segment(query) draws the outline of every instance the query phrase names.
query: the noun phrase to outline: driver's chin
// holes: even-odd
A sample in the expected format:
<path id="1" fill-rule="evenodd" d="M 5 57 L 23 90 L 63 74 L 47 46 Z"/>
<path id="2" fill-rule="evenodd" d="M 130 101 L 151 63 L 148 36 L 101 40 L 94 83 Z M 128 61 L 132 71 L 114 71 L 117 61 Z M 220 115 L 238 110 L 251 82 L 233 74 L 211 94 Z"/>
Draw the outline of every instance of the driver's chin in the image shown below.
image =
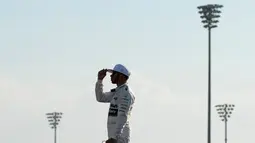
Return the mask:
<path id="1" fill-rule="evenodd" d="M 112 80 L 112 83 L 115 84 L 116 82 Z"/>

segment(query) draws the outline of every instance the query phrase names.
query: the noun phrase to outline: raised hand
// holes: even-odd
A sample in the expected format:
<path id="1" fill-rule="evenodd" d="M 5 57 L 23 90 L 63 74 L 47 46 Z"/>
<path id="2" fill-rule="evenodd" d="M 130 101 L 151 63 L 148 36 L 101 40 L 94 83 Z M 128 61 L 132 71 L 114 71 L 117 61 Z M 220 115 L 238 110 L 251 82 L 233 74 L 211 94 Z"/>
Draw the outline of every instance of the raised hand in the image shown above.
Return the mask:
<path id="1" fill-rule="evenodd" d="M 106 75 L 107 69 L 103 69 L 99 71 L 98 74 L 98 78 L 99 80 L 103 80 Z"/>

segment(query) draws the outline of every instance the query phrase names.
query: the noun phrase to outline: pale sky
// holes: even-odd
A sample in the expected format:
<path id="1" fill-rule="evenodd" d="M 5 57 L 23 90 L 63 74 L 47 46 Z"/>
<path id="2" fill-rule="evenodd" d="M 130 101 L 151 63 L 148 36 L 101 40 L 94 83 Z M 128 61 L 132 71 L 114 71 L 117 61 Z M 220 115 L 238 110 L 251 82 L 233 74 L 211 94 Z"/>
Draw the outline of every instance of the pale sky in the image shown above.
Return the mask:
<path id="1" fill-rule="evenodd" d="M 228 138 L 231 143 L 255 142 L 254 134 L 255 130 L 255 105 L 253 105 L 255 98 L 255 60 L 254 53 L 255 13 L 253 0 L 216 0 L 212 1 L 196 0 L 191 1 L 147 0 L 74 0 L 70 1 L 62 0 L 2 0 L 0 6 L 0 114 L 0 143 L 53 143 L 53 131 L 48 124 L 45 113 L 55 111 L 64 113 L 58 129 L 58 143 L 99 143 L 107 137 L 106 126 L 107 113 L 109 104 L 96 103 L 94 89 L 98 70 L 105 68 L 110 68 L 119 63 L 125 65 L 131 72 L 129 84 L 136 96 L 136 102 L 132 113 L 131 124 L 131 143 L 153 143 L 157 142 L 188 143 L 207 143 L 207 135 L 207 31 L 203 28 L 197 6 L 206 4 L 215 3 L 224 5 L 218 27 L 212 31 L 212 105 L 228 103 L 237 105 L 228 123 Z M 224 124 L 218 116 L 216 109 L 212 107 L 212 143 L 224 143 Z M 114 87 L 107 76 L 104 82 L 106 91 Z"/>

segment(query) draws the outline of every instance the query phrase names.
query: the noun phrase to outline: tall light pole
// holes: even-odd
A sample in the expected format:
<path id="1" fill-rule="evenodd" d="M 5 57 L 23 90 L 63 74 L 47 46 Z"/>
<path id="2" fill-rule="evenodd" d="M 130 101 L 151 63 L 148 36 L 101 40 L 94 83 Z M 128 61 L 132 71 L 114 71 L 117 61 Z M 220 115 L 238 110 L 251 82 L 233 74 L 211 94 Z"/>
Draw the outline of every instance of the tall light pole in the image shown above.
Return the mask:
<path id="1" fill-rule="evenodd" d="M 217 108 L 217 113 L 218 111 L 219 116 L 221 119 L 225 124 L 225 143 L 227 143 L 227 126 L 228 118 L 232 117 L 230 116 L 232 113 L 234 109 L 235 105 L 231 104 L 223 104 L 222 105 L 218 105 L 214 106 Z"/>
<path id="2" fill-rule="evenodd" d="M 57 143 L 57 137 L 56 139 L 57 129 L 57 125 L 59 124 L 60 120 L 61 117 L 62 119 L 62 114 L 64 113 L 58 112 L 53 112 L 51 113 L 46 113 L 46 115 L 50 124 L 51 128 L 54 129 L 54 143 Z"/>
<path id="3" fill-rule="evenodd" d="M 221 16 L 218 14 L 222 13 L 217 9 L 224 7 L 222 5 L 214 4 L 207 4 L 209 5 L 204 5 L 196 7 L 199 9 L 199 14 L 201 14 L 202 22 L 204 24 L 204 28 L 208 29 L 208 128 L 207 126 L 208 132 L 208 143 L 211 143 L 211 29 L 217 27 L 217 25 L 216 25 L 219 21 L 217 20 L 215 20 Z"/>

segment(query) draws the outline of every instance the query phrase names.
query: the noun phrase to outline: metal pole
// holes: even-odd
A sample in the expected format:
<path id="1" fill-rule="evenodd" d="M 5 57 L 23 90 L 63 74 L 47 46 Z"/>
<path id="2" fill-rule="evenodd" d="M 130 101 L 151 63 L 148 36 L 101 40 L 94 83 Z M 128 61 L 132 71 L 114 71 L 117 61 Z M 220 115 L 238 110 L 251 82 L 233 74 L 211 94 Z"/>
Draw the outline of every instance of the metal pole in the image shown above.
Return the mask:
<path id="1" fill-rule="evenodd" d="M 57 123 L 57 113 L 55 111 L 54 115 L 53 119 L 54 117 L 54 143 L 56 143 L 56 137 Z"/>
<path id="2" fill-rule="evenodd" d="M 59 112 L 51 112 L 53 113 L 49 113 L 45 114 L 49 117 L 46 118 L 48 118 L 52 129 L 54 129 L 54 143 L 57 143 L 57 125 L 59 124 L 61 116 L 63 113 Z"/>
<path id="3" fill-rule="evenodd" d="M 208 28 L 208 143 L 211 143 L 211 28 Z"/>
<path id="4" fill-rule="evenodd" d="M 227 143 L 227 120 L 225 120 L 225 143 Z"/>
<path id="5" fill-rule="evenodd" d="M 57 143 L 56 135 L 57 129 L 57 127 L 55 125 L 54 132 L 54 143 Z"/>
<path id="6" fill-rule="evenodd" d="M 223 7 L 222 5 L 214 4 L 207 4 L 209 5 L 204 5 L 196 7 L 199 9 L 199 14 L 202 14 L 202 16 L 199 16 L 203 19 L 202 21 L 205 25 L 204 24 L 204 28 L 208 29 L 208 117 L 207 134 L 207 143 L 211 143 L 211 29 L 217 27 L 216 23 L 220 22 L 219 21 L 215 19 L 220 17 L 220 15 L 216 15 L 220 13 L 221 12 L 217 9 Z"/>
<path id="7" fill-rule="evenodd" d="M 225 104 L 224 111 L 224 116 L 225 120 L 224 118 L 225 122 L 225 143 L 227 143 L 227 128 L 228 116 L 227 107 L 228 109 L 228 104 Z"/>
<path id="8" fill-rule="evenodd" d="M 228 139 L 227 138 L 227 129 L 228 123 L 227 123 L 229 118 L 232 117 L 229 115 L 231 115 L 234 109 L 235 105 L 233 104 L 222 104 L 220 105 L 216 105 L 216 108 L 219 108 L 217 109 L 220 119 L 221 117 L 222 122 L 223 120 L 225 124 L 225 136 L 224 140 L 225 138 L 225 143 L 227 143 Z"/>

